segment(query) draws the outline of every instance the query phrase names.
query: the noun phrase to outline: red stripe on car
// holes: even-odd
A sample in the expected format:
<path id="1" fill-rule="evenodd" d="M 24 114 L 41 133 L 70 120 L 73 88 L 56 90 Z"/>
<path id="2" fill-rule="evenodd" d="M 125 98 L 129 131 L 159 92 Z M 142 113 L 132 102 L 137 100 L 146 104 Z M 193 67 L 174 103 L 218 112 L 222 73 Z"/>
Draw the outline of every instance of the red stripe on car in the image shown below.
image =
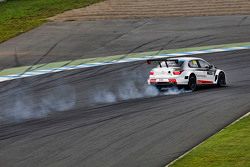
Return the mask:
<path id="1" fill-rule="evenodd" d="M 203 80 L 197 80 L 198 84 L 213 84 L 213 81 Z"/>

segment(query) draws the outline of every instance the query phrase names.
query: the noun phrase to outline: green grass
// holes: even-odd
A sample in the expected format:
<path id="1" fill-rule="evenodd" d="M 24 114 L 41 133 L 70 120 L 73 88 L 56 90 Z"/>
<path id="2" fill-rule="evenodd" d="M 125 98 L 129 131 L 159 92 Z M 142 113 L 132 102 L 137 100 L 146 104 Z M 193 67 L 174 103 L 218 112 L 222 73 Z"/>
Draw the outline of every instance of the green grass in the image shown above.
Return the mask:
<path id="1" fill-rule="evenodd" d="M 0 43 L 6 40 L 19 34 L 27 31 L 31 29 L 40 25 L 45 22 L 47 18 L 71 9 L 77 8 L 84 7 L 97 2 L 104 1 L 102 0 L 8 0 L 8 1 L 0 3 Z"/>
<path id="2" fill-rule="evenodd" d="M 176 161 L 174 164 L 170 165 L 170 167 L 250 167 L 250 116 L 247 116 L 238 122 L 226 128 L 217 134 L 213 136 L 196 148 L 182 158 Z"/>

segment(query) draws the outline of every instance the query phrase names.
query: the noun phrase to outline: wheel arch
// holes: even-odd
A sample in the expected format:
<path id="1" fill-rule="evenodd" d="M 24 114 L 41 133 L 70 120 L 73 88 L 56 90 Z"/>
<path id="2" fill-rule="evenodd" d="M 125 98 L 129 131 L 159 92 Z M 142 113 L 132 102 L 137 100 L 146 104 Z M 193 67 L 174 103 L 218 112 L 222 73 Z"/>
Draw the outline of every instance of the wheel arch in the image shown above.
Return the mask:
<path id="1" fill-rule="evenodd" d="M 222 71 L 225 75 L 225 72 L 223 70 L 217 69 L 215 75 L 219 75 Z"/>
<path id="2" fill-rule="evenodd" d="M 196 77 L 195 73 L 191 72 L 189 76 L 188 86 L 188 90 L 189 89 L 193 91 L 195 91 L 197 88 L 197 75 Z M 196 80 L 192 83 L 194 84 L 189 84 L 191 83 L 191 79 L 190 81 L 191 77 L 195 79 Z M 195 86 L 192 85 L 195 84 Z"/>
<path id="3" fill-rule="evenodd" d="M 227 81 L 226 73 L 222 70 L 218 69 L 218 71 L 217 69 L 215 74 L 216 78 L 216 83 L 218 83 L 219 74 L 222 73 L 224 73 L 226 81 Z"/>
<path id="4" fill-rule="evenodd" d="M 197 77 L 194 72 L 190 72 L 189 77 L 190 79 L 190 76 L 194 76 L 197 80 Z"/>

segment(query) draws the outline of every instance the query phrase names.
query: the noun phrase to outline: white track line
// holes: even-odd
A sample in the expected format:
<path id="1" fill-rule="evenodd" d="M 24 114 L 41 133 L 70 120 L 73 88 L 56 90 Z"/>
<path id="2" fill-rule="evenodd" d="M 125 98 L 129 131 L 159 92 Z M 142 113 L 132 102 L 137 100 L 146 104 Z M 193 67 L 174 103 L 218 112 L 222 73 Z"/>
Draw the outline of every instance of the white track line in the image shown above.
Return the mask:
<path id="1" fill-rule="evenodd" d="M 119 60 L 115 60 L 108 62 L 101 62 L 82 64 L 74 66 L 67 66 L 56 68 L 47 69 L 30 71 L 26 72 L 22 74 L 15 74 L 3 76 L 0 76 L 0 82 L 2 82 L 10 80 L 22 78 L 29 77 L 46 74 L 50 73 L 54 73 L 64 71 L 79 69 L 93 67 L 102 66 L 106 65 L 123 63 L 130 62 L 141 61 L 156 58 L 163 58 L 172 57 L 185 56 L 196 55 L 201 54 L 214 53 L 224 52 L 233 51 L 250 49 L 250 46 L 246 46 L 242 47 L 236 47 L 217 49 L 213 49 L 194 51 L 186 52 L 182 52 L 167 54 L 163 54 L 151 56 L 147 56 L 139 58 L 127 58 Z"/>

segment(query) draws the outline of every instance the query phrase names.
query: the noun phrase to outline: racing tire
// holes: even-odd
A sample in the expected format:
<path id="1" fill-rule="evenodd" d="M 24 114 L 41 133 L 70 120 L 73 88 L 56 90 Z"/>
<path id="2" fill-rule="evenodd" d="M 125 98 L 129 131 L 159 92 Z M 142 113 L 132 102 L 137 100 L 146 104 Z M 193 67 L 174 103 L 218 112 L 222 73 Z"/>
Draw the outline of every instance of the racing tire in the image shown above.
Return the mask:
<path id="1" fill-rule="evenodd" d="M 220 72 L 218 76 L 217 86 L 220 87 L 226 86 L 226 77 L 224 72 Z"/>
<path id="2" fill-rule="evenodd" d="M 187 87 L 189 90 L 193 91 L 197 90 L 197 85 L 196 76 L 194 75 L 190 75 L 189 80 Z"/>

